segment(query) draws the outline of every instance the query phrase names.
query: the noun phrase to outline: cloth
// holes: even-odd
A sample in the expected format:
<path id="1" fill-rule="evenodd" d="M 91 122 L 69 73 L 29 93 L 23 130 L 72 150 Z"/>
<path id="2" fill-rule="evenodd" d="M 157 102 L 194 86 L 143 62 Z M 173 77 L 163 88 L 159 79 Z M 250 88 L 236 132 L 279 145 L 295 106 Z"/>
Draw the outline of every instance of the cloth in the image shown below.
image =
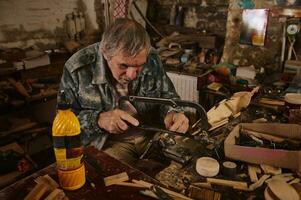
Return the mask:
<path id="1" fill-rule="evenodd" d="M 135 163 L 144 152 L 146 149 L 147 145 L 150 141 L 152 137 L 152 134 L 139 134 L 141 135 L 137 135 L 130 140 L 112 140 L 108 139 L 105 144 L 103 148 L 104 151 L 113 157 L 119 160 L 134 166 Z"/>
<path id="2" fill-rule="evenodd" d="M 113 15 L 114 19 L 121 18 L 126 18 L 128 14 L 129 2 L 129 0 L 115 0 L 114 6 L 114 10 Z"/>
<path id="3" fill-rule="evenodd" d="M 109 134 L 100 128 L 97 124 L 99 113 L 111 110 L 117 107 L 118 99 L 116 99 L 116 89 L 112 83 L 109 69 L 105 60 L 99 47 L 100 43 L 95 43 L 75 53 L 65 64 L 60 85 L 60 91 L 64 91 L 64 96 L 69 103 L 72 110 L 77 116 L 80 122 L 81 127 L 82 139 L 84 145 L 91 144 L 100 150 L 107 139 Z M 172 99 L 180 99 L 171 81 L 168 77 L 163 67 L 157 52 L 152 48 L 147 59 L 146 63 L 136 79 L 130 82 L 128 88 L 128 94 L 138 96 L 167 98 Z M 134 102 L 133 105 L 136 109 L 139 115 L 139 120 L 142 124 L 145 122 L 151 122 L 158 118 L 162 121 L 167 112 L 174 108 L 161 105 Z M 62 92 L 58 93 L 58 105 L 62 100 Z"/>

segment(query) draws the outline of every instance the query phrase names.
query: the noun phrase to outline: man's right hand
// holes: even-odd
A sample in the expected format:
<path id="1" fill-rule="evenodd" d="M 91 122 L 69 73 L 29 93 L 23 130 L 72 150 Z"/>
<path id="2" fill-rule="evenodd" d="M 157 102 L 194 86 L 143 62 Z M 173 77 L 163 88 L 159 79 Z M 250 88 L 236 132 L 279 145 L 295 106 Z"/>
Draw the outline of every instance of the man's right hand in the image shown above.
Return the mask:
<path id="1" fill-rule="evenodd" d="M 118 109 L 114 109 L 114 110 L 106 112 L 103 112 L 99 114 L 98 123 L 99 127 L 103 129 L 104 129 L 110 133 L 117 134 L 121 133 L 127 130 L 129 127 L 128 123 L 132 125 L 137 126 L 139 125 L 139 121 L 126 112 L 122 110 Z"/>

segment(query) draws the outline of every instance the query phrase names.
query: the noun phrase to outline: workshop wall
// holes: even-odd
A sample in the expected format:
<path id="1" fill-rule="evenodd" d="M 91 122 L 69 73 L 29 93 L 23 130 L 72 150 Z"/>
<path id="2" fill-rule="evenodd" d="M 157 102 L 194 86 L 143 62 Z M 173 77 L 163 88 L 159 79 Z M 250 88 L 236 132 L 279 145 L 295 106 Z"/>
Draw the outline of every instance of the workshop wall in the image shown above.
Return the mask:
<path id="1" fill-rule="evenodd" d="M 244 0 L 231 0 L 229 7 L 227 25 L 227 31 L 222 61 L 234 64 L 238 66 L 249 66 L 253 65 L 257 68 L 264 67 L 270 71 L 277 71 L 281 70 L 281 64 L 280 60 L 281 54 L 282 24 L 279 17 L 272 17 L 271 11 L 269 14 L 266 35 L 265 42 L 265 46 L 255 46 L 243 44 L 240 43 L 240 33 L 242 26 L 242 9 L 245 7 L 262 8 L 266 8 L 271 9 L 275 4 L 275 0 L 265 0 L 267 1 L 257 0 L 250 1 Z"/>
<path id="2" fill-rule="evenodd" d="M 183 6 L 184 10 L 182 22 L 178 28 L 180 29 L 180 27 L 194 28 L 205 33 L 215 34 L 224 37 L 226 33 L 226 27 L 228 7 L 228 0 L 183 0 L 179 1 L 169 0 L 157 0 L 155 1 L 150 1 L 149 11 L 149 16 L 151 19 L 151 21 L 162 24 L 170 24 L 170 19 L 172 10 L 177 1 L 179 5 Z M 177 16 L 174 17 L 177 18 Z"/>
<path id="3" fill-rule="evenodd" d="M 35 44 L 38 46 L 47 48 L 58 45 L 63 41 L 67 41 L 66 26 L 66 15 L 76 10 L 82 12 L 86 23 L 85 36 L 86 34 L 85 40 L 93 39 L 93 38 L 99 30 L 102 24 L 100 15 L 102 15 L 102 10 L 101 1 L 93 0 L 50 0 L 52 1 L 44 0 L 0 0 L 0 47 L 27 47 Z"/>

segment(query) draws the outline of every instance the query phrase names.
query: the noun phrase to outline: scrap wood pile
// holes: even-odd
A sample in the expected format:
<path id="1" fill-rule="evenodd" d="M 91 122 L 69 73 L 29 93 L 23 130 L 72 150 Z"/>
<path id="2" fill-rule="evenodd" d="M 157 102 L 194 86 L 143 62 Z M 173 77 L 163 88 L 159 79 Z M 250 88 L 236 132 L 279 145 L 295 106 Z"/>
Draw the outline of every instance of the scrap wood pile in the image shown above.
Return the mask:
<path id="1" fill-rule="evenodd" d="M 24 199 L 25 200 L 37 200 L 41 199 L 48 200 L 67 200 L 68 198 L 62 189 L 59 189 L 59 184 L 55 181 L 48 175 L 43 175 L 45 176 L 40 176 L 35 179 L 36 184 L 34 188 L 30 191 Z"/>

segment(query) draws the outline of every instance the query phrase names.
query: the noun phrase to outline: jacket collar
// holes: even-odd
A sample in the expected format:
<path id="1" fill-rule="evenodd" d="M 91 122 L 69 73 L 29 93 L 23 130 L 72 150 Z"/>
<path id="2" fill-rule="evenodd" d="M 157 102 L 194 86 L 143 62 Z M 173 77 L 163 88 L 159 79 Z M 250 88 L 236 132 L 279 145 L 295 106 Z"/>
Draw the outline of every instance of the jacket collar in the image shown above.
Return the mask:
<path id="1" fill-rule="evenodd" d="M 108 65 L 106 60 L 103 55 L 100 48 L 99 47 L 98 51 L 95 64 L 94 63 L 93 70 L 93 75 L 92 84 L 104 84 L 108 82 L 108 78 L 107 75 L 109 68 L 108 70 Z"/>

